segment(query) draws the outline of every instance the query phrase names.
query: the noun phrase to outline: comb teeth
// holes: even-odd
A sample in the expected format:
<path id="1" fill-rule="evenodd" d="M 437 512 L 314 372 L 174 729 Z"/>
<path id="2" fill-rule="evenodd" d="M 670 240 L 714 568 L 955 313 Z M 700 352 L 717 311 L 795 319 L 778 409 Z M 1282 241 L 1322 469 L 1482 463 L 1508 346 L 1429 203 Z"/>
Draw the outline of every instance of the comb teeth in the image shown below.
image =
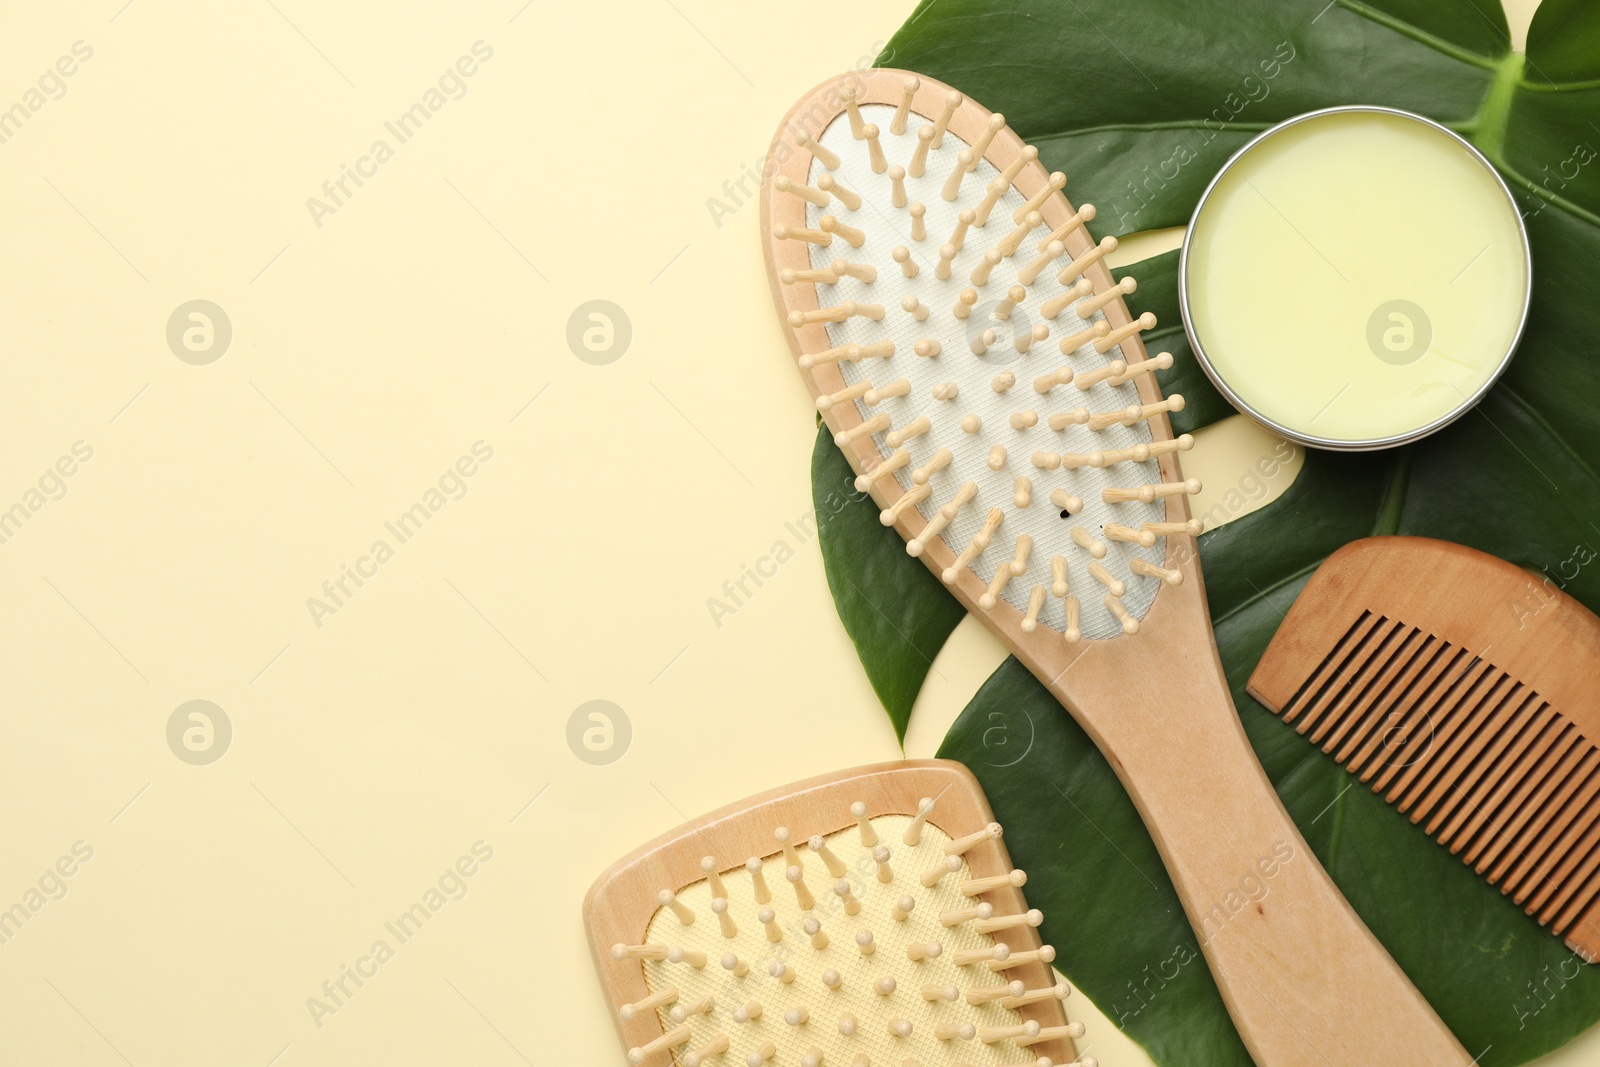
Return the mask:
<path id="1" fill-rule="evenodd" d="M 1535 691 L 1482 656 L 1397 619 L 1365 611 L 1350 626 L 1332 652 L 1317 665 L 1278 714 L 1481 875 L 1558 936 L 1579 920 L 1593 922 L 1600 904 L 1600 750 Z"/>
<path id="2" fill-rule="evenodd" d="M 1166 493 L 1102 494 L 1102 488 L 1168 484 L 1158 457 L 1190 447 L 1193 439 L 1157 440 L 1150 425 L 1183 408 L 1181 395 L 1148 403 L 1149 371 L 1171 366 L 1170 354 L 1148 359 L 1130 341 L 1156 323 L 1152 315 L 1126 319 L 1120 301 L 1137 283 L 1104 281 L 1103 259 L 1118 247 L 1115 237 L 1094 240 L 1086 228 L 1096 215 L 1093 204 L 1074 209 L 1061 198 L 1066 176 L 1045 173 L 1030 145 L 1018 148 L 1001 115 L 974 115 L 960 93 L 921 85 L 911 98 L 899 80 L 879 103 L 862 93 L 802 147 L 814 149 L 809 172 L 792 172 L 773 192 L 785 205 L 786 270 L 782 271 L 791 325 L 829 343 L 808 345 L 800 366 L 826 374 L 822 399 L 838 443 L 858 460 L 857 488 L 877 493 L 886 525 L 917 516 L 928 526 L 907 540 L 913 556 L 940 538 L 956 561 L 941 572 L 948 584 L 970 567 L 981 582 L 981 607 L 1015 609 L 1025 634 L 1051 628 L 1071 641 L 1131 634 L 1170 575 L 1164 543 L 1145 529 L 1168 519 Z M 1079 525 L 1093 531 L 1101 578 L 1067 532 Z M 1068 583 L 1089 588 L 1098 576 L 1102 589 L 1082 600 L 1038 593 Z M 840 269 L 840 244 L 874 273 L 853 276 Z M 875 346 L 889 363 L 866 365 L 855 353 Z M 802 299 L 805 277 L 816 294 L 815 307 Z M 1069 509 L 1038 506 L 1060 498 L 1076 505 Z M 1003 171 L 984 155 L 992 148 L 1003 162 Z M 836 199 L 847 186 L 856 204 Z"/>
<path id="3" fill-rule="evenodd" d="M 1034 1047 L 1081 1038 L 1082 1023 L 1067 1022 L 1057 1003 L 1071 992 L 1047 970 L 1055 951 L 1032 934 L 1044 919 L 1038 910 L 976 898 L 1012 891 L 1027 881 L 1021 870 L 974 878 L 967 859 L 1001 839 L 1002 827 L 992 821 L 954 840 L 930 823 L 937 798 L 924 798 L 913 815 L 868 816 L 867 804 L 856 802 L 832 824 L 843 829 L 804 839 L 784 826 L 774 830 L 772 853 L 724 871 L 714 856 L 699 861 L 703 879 L 678 891 L 662 890 L 643 946 L 618 945 L 614 956 L 641 960 L 649 994 L 617 1009 L 624 1021 L 652 1013 L 661 1021 L 662 1035 L 628 1050 L 630 1064 L 666 1064 L 668 1052 L 688 1067 L 719 1057 L 744 1064 L 909 1063 L 1042 1063 Z M 799 890 L 810 873 L 835 884 L 831 893 L 776 900 L 761 907 L 772 868 Z M 695 912 L 708 908 L 728 925 L 694 924 Z M 889 870 L 890 850 L 879 834 L 897 842 L 902 871 Z M 730 919 L 734 912 L 756 920 L 744 935 Z M 833 942 L 821 931 L 824 919 L 836 928 Z M 743 948 L 753 964 L 725 948 Z"/>

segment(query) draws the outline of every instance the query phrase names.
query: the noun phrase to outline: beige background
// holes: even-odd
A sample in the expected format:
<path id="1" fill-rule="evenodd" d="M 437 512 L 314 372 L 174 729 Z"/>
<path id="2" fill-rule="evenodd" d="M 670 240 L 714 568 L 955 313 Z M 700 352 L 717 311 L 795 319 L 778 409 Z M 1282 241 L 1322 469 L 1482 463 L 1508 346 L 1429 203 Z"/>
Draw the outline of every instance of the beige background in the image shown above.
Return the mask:
<path id="1" fill-rule="evenodd" d="M 656 0 L 619 5 L 504 2 L 422 6 L 253 0 L 227 5 L 112 0 L 16 8 L 0 41 L 0 109 L 19 101 L 80 40 L 94 53 L 0 149 L 8 254 L 0 265 L 0 303 L 10 356 L 0 397 L 0 510 L 18 502 L 80 440 L 94 453 L 0 550 L 9 736 L 0 751 L 1 909 L 39 885 L 66 887 L 0 948 L 0 1062 L 104 1065 L 621 1062 L 576 923 L 581 893 L 608 861 L 688 816 L 790 779 L 899 753 L 830 604 L 814 540 L 799 543 L 784 525 L 808 513 L 812 420 L 772 314 L 749 205 L 716 222 L 705 204 L 759 161 L 777 119 L 798 94 L 840 68 L 868 61 L 912 8 L 911 0 L 858 5 L 849 28 L 815 40 L 791 23 L 792 5 Z M 494 851 L 452 900 L 319 1027 L 306 1005 L 478 841 Z M 319 226 L 306 205 L 480 40 L 494 51 L 452 99 Z M 926 755 L 1002 652 L 969 621 L 937 660 L 906 747 Z M 617 702 L 632 722 L 631 750 L 609 767 L 580 763 L 564 740 L 569 713 L 595 698 Z M 567 316 L 588 299 L 613 300 L 632 319 L 632 346 L 609 367 L 575 359 L 565 340 Z M 175 359 L 164 334 L 172 310 L 197 297 L 222 306 L 235 334 L 223 358 L 199 367 Z M 168 716 L 190 699 L 215 701 L 232 721 L 232 747 L 209 767 L 182 763 L 166 744 Z M 407 544 L 384 531 L 480 440 L 494 453 Z M 1217 495 L 1271 442 L 1239 423 L 1208 439 L 1193 466 Z M 706 601 L 783 538 L 798 554 L 719 627 Z M 384 537 L 395 556 L 318 626 L 306 603 Z M 1112 1028 L 1092 1018 L 1089 1049 L 1110 1067 L 1144 1061 Z M 58 884 L 45 873 L 79 841 L 94 855 Z M 1558 1062 L 1600 1063 L 1593 1032 Z M 1125 262 L 1172 244 L 1168 233 L 1127 251 Z"/>

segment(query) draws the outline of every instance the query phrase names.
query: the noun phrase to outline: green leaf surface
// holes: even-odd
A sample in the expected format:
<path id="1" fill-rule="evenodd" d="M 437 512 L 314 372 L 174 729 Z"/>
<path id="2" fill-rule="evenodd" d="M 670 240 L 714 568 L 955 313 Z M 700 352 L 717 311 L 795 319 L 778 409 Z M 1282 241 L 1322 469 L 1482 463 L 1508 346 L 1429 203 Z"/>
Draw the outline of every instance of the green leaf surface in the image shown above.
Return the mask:
<path id="1" fill-rule="evenodd" d="M 1047 916 L 1041 935 L 1058 953 L 1055 965 L 1114 1022 L 1140 1042 L 1158 1064 L 1249 1064 L 1249 1057 L 1225 1010 L 1157 851 L 1134 806 L 1087 735 L 1016 658 L 1009 658 L 987 681 L 945 738 L 939 756 L 963 761 L 980 777 L 996 816 L 1006 828 L 1006 842 L 1014 861 L 1030 872 L 1027 899 Z"/>
<path id="2" fill-rule="evenodd" d="M 1529 29 L 1527 48 L 1530 78 L 1548 84 L 1564 84 L 1600 80 L 1600 6 L 1589 0 L 1544 0 L 1537 9 Z"/>
<path id="3" fill-rule="evenodd" d="M 903 739 L 915 699 L 939 649 L 966 612 L 923 564 L 907 555 L 904 542 L 893 528 L 882 525 L 870 496 L 855 492 L 851 468 L 825 426 L 819 428 L 812 461 L 813 496 L 826 575 L 838 613 L 899 739 Z"/>
<path id="4" fill-rule="evenodd" d="M 1245 682 L 1290 605 L 1321 560 L 1340 545 L 1384 527 L 1386 515 L 1400 532 L 1436 534 L 1435 502 L 1400 492 L 1432 481 L 1430 467 L 1452 451 L 1448 441 L 1437 455 L 1345 456 L 1312 452 L 1301 475 L 1280 500 L 1201 539 L 1216 632 L 1234 697 L 1254 748 L 1301 831 L 1349 901 L 1462 1041 L 1486 1066 L 1523 1063 L 1570 1040 L 1600 1017 L 1600 976 L 1458 861 L 1244 693 Z M 1152 842 L 1106 760 L 1046 690 L 1013 658 L 986 683 L 948 734 L 939 755 L 967 763 L 978 775 L 1001 822 L 1014 860 L 1030 872 L 1029 897 L 1048 916 L 1041 934 L 1060 951 L 1056 966 L 1161 1064 L 1240 1065 L 1249 1064 Z M 1447 518 L 1458 523 L 1472 504 L 1454 504 Z M 1293 539 L 1273 535 L 1285 524 L 1298 531 Z"/>
<path id="5" fill-rule="evenodd" d="M 1503 381 L 1475 411 L 1444 431 L 1405 449 L 1366 455 L 1309 454 L 1299 480 L 1275 503 L 1201 538 L 1217 641 L 1251 742 L 1307 840 L 1354 906 L 1473 1054 L 1487 1065 L 1519 1064 L 1557 1047 L 1600 1018 L 1600 969 L 1579 966 L 1558 941 L 1253 700 L 1242 687 L 1288 607 L 1323 558 L 1348 541 L 1382 531 L 1463 542 L 1559 580 L 1581 603 L 1600 608 L 1600 566 L 1575 564 L 1600 543 L 1600 215 L 1600 4 L 1547 0 L 1531 25 L 1527 57 L 1510 52 L 1504 14 L 1481 0 L 1149 0 L 1009 0 L 932 0 L 921 5 L 879 59 L 945 80 L 1006 117 L 1070 182 L 1074 201 L 1098 204 L 1100 232 L 1119 233 L 1186 222 L 1200 193 L 1228 155 L 1262 128 L 1304 111 L 1344 103 L 1384 104 L 1421 112 L 1460 131 L 1494 162 L 1520 199 L 1535 256 L 1532 313 L 1518 357 Z M 1165 1065 L 1248 1064 L 1149 837 L 1102 756 L 1039 684 L 1011 660 L 988 681 L 950 733 L 941 754 L 966 761 L 980 776 L 1007 832 L 1067 975 Z M 944 591 L 873 522 L 870 504 L 841 508 L 834 540 L 823 539 L 834 589 L 894 602 L 917 573 L 930 603 Z M 1162 386 L 1189 398 L 1178 428 L 1189 431 L 1232 413 L 1191 361 L 1176 309 L 1176 253 L 1130 268 L 1141 284 L 1132 304 L 1161 318 L 1150 343 L 1177 357 Z M 871 558 L 871 578 L 850 562 Z M 853 628 L 865 661 L 875 656 Z"/>

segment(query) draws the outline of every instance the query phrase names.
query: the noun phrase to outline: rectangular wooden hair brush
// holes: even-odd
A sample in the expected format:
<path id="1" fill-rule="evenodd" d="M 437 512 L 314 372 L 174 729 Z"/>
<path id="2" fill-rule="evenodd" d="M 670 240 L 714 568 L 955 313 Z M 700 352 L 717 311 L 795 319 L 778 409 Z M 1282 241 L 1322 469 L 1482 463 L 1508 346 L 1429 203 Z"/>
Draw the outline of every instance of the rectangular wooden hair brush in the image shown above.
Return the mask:
<path id="1" fill-rule="evenodd" d="M 632 1067 L 739 1065 L 781 1067 L 1096 1067 L 1093 1057 L 1077 1058 L 1072 1041 L 1084 1031 L 1063 1014 L 1068 988 L 1052 977 L 1053 949 L 1039 942 L 1040 912 L 1028 908 L 1021 890 L 1027 876 L 1013 868 L 977 780 L 959 762 L 918 760 L 858 768 L 800 782 L 723 808 L 656 839 L 617 863 L 593 885 L 583 908 L 594 961 Z"/>
<path id="2" fill-rule="evenodd" d="M 1600 955 L 1600 692 L 1594 681 L 1600 662 L 1600 620 L 1550 581 L 1485 553 L 1447 542 L 1416 537 L 1376 537 L 1353 542 L 1331 555 L 1303 589 L 1249 681 L 1249 693 L 1392 804 L 1592 964 Z"/>

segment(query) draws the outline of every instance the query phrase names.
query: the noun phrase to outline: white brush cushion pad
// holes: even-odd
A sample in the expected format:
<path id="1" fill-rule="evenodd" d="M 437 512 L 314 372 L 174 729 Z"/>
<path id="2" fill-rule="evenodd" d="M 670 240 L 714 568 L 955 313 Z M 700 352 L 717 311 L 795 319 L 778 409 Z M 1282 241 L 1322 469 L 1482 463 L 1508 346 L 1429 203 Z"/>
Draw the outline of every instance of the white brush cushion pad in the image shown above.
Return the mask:
<path id="1" fill-rule="evenodd" d="M 1120 463 L 1104 469 L 1042 471 L 1031 464 L 1032 453 L 1123 449 L 1152 441 L 1146 422 L 1093 432 L 1086 425 L 1051 431 L 1047 415 L 1087 406 L 1092 413 L 1118 410 L 1140 402 L 1135 384 L 1058 387 L 1043 397 L 1034 391 L 1032 381 L 1067 364 L 1077 372 L 1097 369 L 1122 356 L 1118 348 L 1102 356 L 1089 344 L 1064 357 L 1058 341 L 1089 326 L 1069 307 L 1052 320 L 1042 319 L 1038 307 L 1067 289 L 1055 277 L 1069 257 L 1063 256 L 1042 273 L 1008 323 L 990 319 L 989 310 L 1017 281 L 1016 272 L 1036 257 L 1044 226 L 1028 236 L 1017 253 L 995 267 L 971 318 L 958 321 L 951 312 L 983 254 L 1013 229 L 1012 213 L 1026 201 L 1013 185 L 998 202 L 984 228 L 971 227 L 947 281 L 935 278 L 940 246 L 954 233 L 961 209 L 976 208 L 999 171 L 985 158 L 964 178 L 957 202 L 945 202 L 940 191 L 965 142 L 948 132 L 940 149 L 930 150 L 923 178 L 905 177 L 908 200 L 925 206 L 926 241 L 912 241 L 910 213 L 892 206 L 890 177 L 873 173 L 866 140 L 854 140 L 846 113 L 839 116 L 819 138 L 842 162 L 832 173 L 813 160 L 808 184 L 828 172 L 865 201 L 855 212 L 836 200 L 825 208 L 808 205 L 806 225 L 816 228 L 825 213 L 865 232 L 866 243 L 858 250 L 836 236 L 829 247 L 811 246 L 812 266 L 825 268 L 837 258 L 873 264 L 879 273 L 871 285 L 848 277 L 818 288 L 819 306 L 833 306 L 848 300 L 885 306 L 882 322 L 859 317 L 826 326 L 832 345 L 894 340 L 894 357 L 839 364 L 847 386 L 866 379 L 880 386 L 903 377 L 912 385 L 908 395 L 858 407 L 864 418 L 887 412 L 896 428 L 927 415 L 934 428 L 905 444 L 913 462 L 894 476 L 909 489 L 911 472 L 944 446 L 953 451 L 954 462 L 928 480 L 933 494 L 918 507 L 926 519 L 969 480 L 977 484 L 977 496 L 944 531 L 943 540 L 958 554 L 979 530 L 990 507 L 1002 507 L 1006 519 L 972 568 L 988 584 L 1000 563 L 1010 563 L 1018 534 L 1034 538 L 1026 571 L 1006 585 L 1003 599 L 1024 613 L 1033 587 L 1051 585 L 1050 557 L 1061 554 L 1067 560 L 1071 593 L 1081 601 L 1081 628 L 1085 639 L 1120 636 L 1121 625 L 1102 603 L 1107 590 L 1084 570 L 1091 557 L 1068 538 L 1071 527 L 1081 525 L 1098 538 L 1107 521 L 1133 527 L 1166 520 L 1164 502 L 1103 504 L 1101 489 L 1161 482 L 1157 461 Z M 1136 619 L 1144 616 L 1159 589 L 1159 580 L 1129 572 L 1135 555 L 1162 566 L 1164 541 L 1151 548 L 1110 541 L 1103 566 L 1128 587 L 1122 603 Z M 860 109 L 866 122 L 876 123 L 889 165 L 907 166 L 917 144 L 917 129 L 934 120 L 913 115 L 902 136 L 889 133 L 894 107 L 868 104 Z M 967 330 L 979 317 L 1001 335 L 997 344 L 982 358 L 971 354 Z M 1051 335 L 1022 356 L 1011 343 L 1016 331 L 1044 322 Z M 1083 499 L 1083 512 L 1064 520 L 1048 494 L 1058 486 Z M 1048 596 L 1039 621 L 1059 631 L 1066 627 L 1065 601 Z M 921 272 L 909 280 L 890 256 L 895 245 L 908 247 Z M 1024 510 L 1014 506 L 1015 478 L 1030 477 L 1034 503 Z M 900 307 L 906 295 L 915 295 L 931 312 L 920 324 Z M 1008 417 L 1020 410 L 1035 410 L 1040 422 L 1028 430 L 1013 430 Z M 924 337 L 939 340 L 943 353 L 934 359 L 915 356 L 914 343 Z M 956 401 L 935 401 L 931 389 L 946 380 L 960 383 Z M 1002 395 L 988 384 L 1001 371 L 1012 371 L 1018 382 Z M 993 443 L 1006 447 L 1009 461 L 997 472 L 986 461 Z M 958 424 L 969 413 L 983 420 L 979 434 L 966 435 Z M 881 456 L 891 452 L 876 434 Z"/>

